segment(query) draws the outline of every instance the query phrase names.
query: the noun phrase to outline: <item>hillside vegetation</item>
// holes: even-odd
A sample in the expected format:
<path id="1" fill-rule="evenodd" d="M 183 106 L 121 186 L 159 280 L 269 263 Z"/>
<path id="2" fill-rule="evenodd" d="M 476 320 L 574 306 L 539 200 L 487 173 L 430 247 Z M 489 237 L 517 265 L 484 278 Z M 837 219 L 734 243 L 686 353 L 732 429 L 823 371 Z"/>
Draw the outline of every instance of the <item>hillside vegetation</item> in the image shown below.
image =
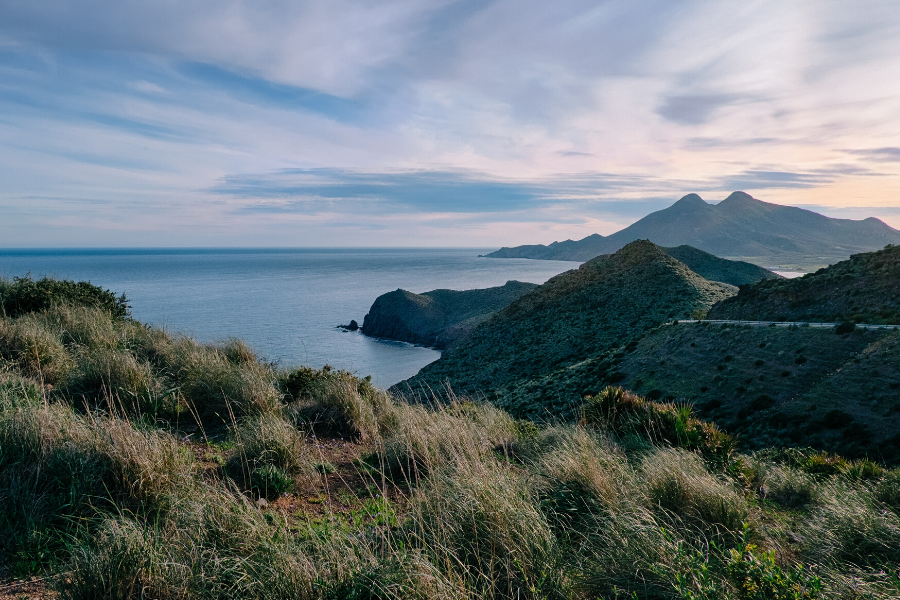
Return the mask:
<path id="1" fill-rule="evenodd" d="M 509 303 L 536 288 L 537 284 L 514 281 L 508 281 L 505 285 L 491 288 L 460 291 L 443 289 L 417 294 L 401 289 L 381 295 L 374 302 L 363 322 L 362 331 L 366 335 L 397 340 L 444 349 Z"/>
<path id="2" fill-rule="evenodd" d="M 858 330 L 840 335 L 832 329 L 724 326 L 704 324 L 669 325 L 651 333 L 618 359 L 614 368 L 621 385 L 652 397 L 691 403 L 698 415 L 715 421 L 741 438 L 743 447 L 758 449 L 771 446 L 809 446 L 853 457 L 866 456 L 893 463 L 900 462 L 900 331 Z"/>
<path id="3" fill-rule="evenodd" d="M 766 279 L 778 279 L 782 276 L 761 267 L 746 262 L 723 259 L 690 246 L 683 245 L 673 248 L 658 247 L 661 251 L 682 263 L 695 273 L 709 280 L 736 286 L 744 285 Z M 585 264 L 593 264 L 607 259 L 609 255 L 600 255 L 590 260 Z"/>
<path id="4" fill-rule="evenodd" d="M 498 409 L 450 396 L 444 404 L 406 405 L 351 374 L 327 368 L 283 370 L 261 361 L 239 341 L 210 347 L 145 326 L 102 309 L 55 302 L 41 310 L 3 318 L 0 408 L 0 569 L 2 590 L 18 590 L 14 577 L 41 576 L 27 595 L 56 593 L 67 599 L 119 598 L 542 599 L 655 598 L 678 600 L 749 599 L 894 598 L 900 591 L 895 569 L 900 556 L 900 472 L 804 450 L 736 454 L 734 440 L 684 407 L 654 401 L 611 387 L 583 400 L 577 423 L 540 425 L 514 419 Z"/>
<path id="5" fill-rule="evenodd" d="M 518 388 L 538 386 L 582 362 L 600 356 L 641 336 L 654 327 L 673 319 L 688 318 L 693 314 L 703 314 L 716 302 L 735 293 L 736 288 L 704 279 L 651 243 L 638 240 L 615 254 L 592 261 L 575 270 L 557 276 L 515 301 L 478 327 L 438 360 L 422 369 L 415 377 L 394 387 L 394 391 L 413 394 L 426 390 L 439 391 L 448 383 L 452 389 L 466 393 L 482 393 L 505 406 L 516 404 L 512 397 Z M 541 387 L 538 411 L 556 414 L 569 409 L 584 390 L 577 389 L 574 397 Z"/>
<path id="6" fill-rule="evenodd" d="M 850 259 L 796 279 L 770 280 L 742 288 L 739 294 L 713 308 L 708 315 L 713 319 L 800 321 L 819 321 L 828 322 L 847 321 L 873 323 L 900 324 L 900 246 L 889 246 L 876 252 L 854 255 Z"/>
<path id="7" fill-rule="evenodd" d="M 601 254 L 613 253 L 634 240 L 647 239 L 665 247 L 688 245 L 721 257 L 742 258 L 756 264 L 769 265 L 774 262 L 802 266 L 828 264 L 845 259 L 854 253 L 878 250 L 886 244 L 900 244 L 900 233 L 874 217 L 858 221 L 832 218 L 807 210 L 760 201 L 743 192 L 735 192 L 717 204 L 709 204 L 696 194 L 688 194 L 668 208 L 650 214 L 628 227 L 607 237 L 594 234 L 578 241 L 555 242 L 549 245 L 532 245 L 501 249 L 486 256 L 500 258 L 524 258 L 585 261 Z"/>

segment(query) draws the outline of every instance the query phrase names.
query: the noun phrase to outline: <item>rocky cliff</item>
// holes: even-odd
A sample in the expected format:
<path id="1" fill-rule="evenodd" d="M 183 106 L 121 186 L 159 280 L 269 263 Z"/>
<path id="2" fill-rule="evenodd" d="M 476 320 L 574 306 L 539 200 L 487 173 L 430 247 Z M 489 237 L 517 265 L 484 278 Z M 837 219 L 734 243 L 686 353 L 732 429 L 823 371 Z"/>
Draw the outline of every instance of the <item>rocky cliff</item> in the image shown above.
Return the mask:
<path id="1" fill-rule="evenodd" d="M 363 321 L 362 332 L 366 335 L 402 341 L 444 349 L 509 303 L 536 288 L 537 284 L 509 280 L 505 285 L 491 288 L 462 291 L 441 289 L 419 294 L 400 289 L 378 296 Z"/>

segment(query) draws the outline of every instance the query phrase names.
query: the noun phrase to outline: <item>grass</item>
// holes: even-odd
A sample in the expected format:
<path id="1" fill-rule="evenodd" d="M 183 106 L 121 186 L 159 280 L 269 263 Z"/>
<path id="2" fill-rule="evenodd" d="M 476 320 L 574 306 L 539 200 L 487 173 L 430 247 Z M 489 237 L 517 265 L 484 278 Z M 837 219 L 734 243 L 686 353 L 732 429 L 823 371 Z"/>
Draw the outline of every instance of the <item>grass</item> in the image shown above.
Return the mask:
<path id="1" fill-rule="evenodd" d="M 618 388 L 607 388 L 583 401 L 580 423 L 537 424 L 517 420 L 495 407 L 445 393 L 441 402 L 402 403 L 355 375 L 328 368 L 285 371 L 264 362 L 239 341 L 207 346 L 115 316 L 95 307 L 62 304 L 0 320 L 0 562 L 19 576 L 43 574 L 63 598 L 352 598 L 713 599 L 895 598 L 900 594 L 900 471 L 810 450 L 768 450 L 742 456 L 731 438 L 683 406 L 648 399 Z"/>

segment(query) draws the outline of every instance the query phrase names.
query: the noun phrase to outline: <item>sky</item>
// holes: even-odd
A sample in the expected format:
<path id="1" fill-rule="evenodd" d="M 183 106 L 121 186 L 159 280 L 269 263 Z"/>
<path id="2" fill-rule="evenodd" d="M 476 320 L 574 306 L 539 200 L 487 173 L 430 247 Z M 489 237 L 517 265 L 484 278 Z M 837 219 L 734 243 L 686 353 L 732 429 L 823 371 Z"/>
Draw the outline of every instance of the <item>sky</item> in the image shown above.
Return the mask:
<path id="1" fill-rule="evenodd" d="M 764 201 L 807 208 L 839 218 L 877 217 L 900 229 L 900 13 L 894 0 L 750 0 L 739 2 L 712 0 L 117 0 L 3 0 L 0 4 L 0 247 L 247 246 L 506 246 L 610 234 L 693 191 L 713 203 L 740 189 Z"/>

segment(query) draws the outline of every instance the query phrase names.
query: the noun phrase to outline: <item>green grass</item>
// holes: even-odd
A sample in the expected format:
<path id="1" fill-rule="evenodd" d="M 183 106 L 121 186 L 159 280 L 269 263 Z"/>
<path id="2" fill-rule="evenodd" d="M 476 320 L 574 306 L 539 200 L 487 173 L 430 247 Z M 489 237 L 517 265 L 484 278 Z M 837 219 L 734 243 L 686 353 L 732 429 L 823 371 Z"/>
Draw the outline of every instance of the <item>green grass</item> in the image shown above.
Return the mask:
<path id="1" fill-rule="evenodd" d="M 743 456 L 727 435 L 683 406 L 650 400 L 619 388 L 607 388 L 583 401 L 580 423 L 539 424 L 516 420 L 498 408 L 446 394 L 444 403 L 405 404 L 352 374 L 328 368 L 278 371 L 238 341 L 208 347 L 90 307 L 55 305 L 44 310 L 0 319 L 4 347 L 0 367 L 0 561 L 17 575 L 43 574 L 64 598 L 327 598 L 738 599 L 896 598 L 900 593 L 900 472 L 866 460 L 851 461 L 815 450 L 771 449 Z M 45 344 L 37 354 L 19 339 Z"/>

